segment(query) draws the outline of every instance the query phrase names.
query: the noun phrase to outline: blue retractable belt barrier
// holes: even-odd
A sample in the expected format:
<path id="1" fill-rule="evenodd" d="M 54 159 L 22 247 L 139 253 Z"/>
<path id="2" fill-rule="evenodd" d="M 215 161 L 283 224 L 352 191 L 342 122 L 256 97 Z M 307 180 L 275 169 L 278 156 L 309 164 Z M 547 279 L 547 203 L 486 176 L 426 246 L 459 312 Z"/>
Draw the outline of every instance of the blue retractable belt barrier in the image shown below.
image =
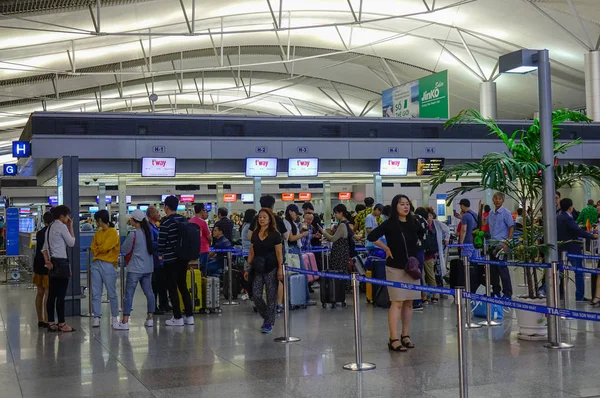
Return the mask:
<path id="1" fill-rule="evenodd" d="M 545 263 L 529 263 L 519 262 L 521 263 L 513 262 L 508 262 L 492 260 L 487 260 L 484 258 L 474 258 L 470 259 L 470 264 L 477 264 L 484 265 L 486 264 L 498 266 L 510 266 L 519 267 L 542 268 L 551 268 L 551 264 Z"/>
<path id="2" fill-rule="evenodd" d="M 591 260 L 600 260 L 600 256 L 589 255 L 571 254 L 567 254 L 567 257 L 570 258 L 584 259 Z"/>
<path id="3" fill-rule="evenodd" d="M 565 266 L 561 266 L 561 269 L 564 270 L 577 272 L 593 274 L 600 275 L 600 269 L 592 269 L 580 267 Z"/>
<path id="4" fill-rule="evenodd" d="M 242 253 L 241 249 L 235 248 L 235 247 L 219 249 L 210 247 L 209 250 L 210 252 L 219 253 L 226 253 L 230 252 L 236 254 L 240 254 Z"/>
<path id="5" fill-rule="evenodd" d="M 307 250 L 303 250 L 304 253 L 308 252 L 313 253 L 323 253 L 321 252 L 327 253 L 331 251 L 331 249 L 330 248 L 322 247 L 315 247 Z"/>
<path id="6" fill-rule="evenodd" d="M 597 313 L 549 307 L 533 304 L 523 303 L 476 294 L 468 292 L 463 292 L 463 297 L 467 299 L 479 301 L 527 311 L 539 313 L 552 316 L 558 316 L 583 320 L 600 321 L 600 313 Z"/>
<path id="7" fill-rule="evenodd" d="M 474 248 L 474 245 L 472 244 L 450 244 L 446 246 L 449 248 L 466 248 L 464 247 Z"/>

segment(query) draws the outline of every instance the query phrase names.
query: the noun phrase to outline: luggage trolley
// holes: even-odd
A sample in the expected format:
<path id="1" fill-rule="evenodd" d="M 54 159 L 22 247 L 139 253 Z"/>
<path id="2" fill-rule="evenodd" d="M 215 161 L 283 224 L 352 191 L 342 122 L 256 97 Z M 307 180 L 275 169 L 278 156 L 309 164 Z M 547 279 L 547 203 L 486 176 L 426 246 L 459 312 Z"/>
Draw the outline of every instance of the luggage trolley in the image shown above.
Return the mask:
<path id="1" fill-rule="evenodd" d="M 26 255 L 0 255 L 0 266 L 4 268 L 5 279 L 0 283 L 9 284 L 14 284 L 27 283 L 31 281 L 31 275 L 34 273 L 29 264 L 29 257 Z"/>

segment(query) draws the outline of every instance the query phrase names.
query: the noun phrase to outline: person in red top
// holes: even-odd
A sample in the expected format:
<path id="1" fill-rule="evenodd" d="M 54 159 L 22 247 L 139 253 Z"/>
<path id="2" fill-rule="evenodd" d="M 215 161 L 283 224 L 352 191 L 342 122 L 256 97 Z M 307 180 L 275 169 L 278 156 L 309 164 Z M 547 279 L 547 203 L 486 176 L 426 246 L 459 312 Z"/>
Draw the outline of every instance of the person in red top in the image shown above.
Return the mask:
<path id="1" fill-rule="evenodd" d="M 189 221 L 199 226 L 201 232 L 200 239 L 200 269 L 204 269 L 208 261 L 208 257 L 210 246 L 212 242 L 212 236 L 209 229 L 207 222 L 205 221 L 208 217 L 208 212 L 205 207 L 203 203 L 199 203 L 194 205 L 195 216 Z"/>
<path id="2" fill-rule="evenodd" d="M 488 222 L 487 222 L 489 214 L 491 210 L 490 206 L 489 205 L 485 205 L 485 207 L 480 201 L 480 211 L 483 210 L 480 217 L 481 221 L 481 226 L 480 230 L 484 232 L 490 233 L 490 228 Z"/>

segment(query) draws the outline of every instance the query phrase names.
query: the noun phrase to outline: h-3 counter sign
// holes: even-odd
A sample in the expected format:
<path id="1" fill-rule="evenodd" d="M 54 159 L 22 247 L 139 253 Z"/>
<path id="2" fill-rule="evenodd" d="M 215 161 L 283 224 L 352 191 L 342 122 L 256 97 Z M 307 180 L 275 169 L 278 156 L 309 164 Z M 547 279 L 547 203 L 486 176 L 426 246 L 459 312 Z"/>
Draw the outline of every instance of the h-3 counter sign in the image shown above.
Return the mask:
<path id="1" fill-rule="evenodd" d="M 443 71 L 387 90 L 382 93 L 382 105 L 384 117 L 417 118 L 438 118 L 447 119 L 449 115 L 448 76 L 448 71 Z"/>

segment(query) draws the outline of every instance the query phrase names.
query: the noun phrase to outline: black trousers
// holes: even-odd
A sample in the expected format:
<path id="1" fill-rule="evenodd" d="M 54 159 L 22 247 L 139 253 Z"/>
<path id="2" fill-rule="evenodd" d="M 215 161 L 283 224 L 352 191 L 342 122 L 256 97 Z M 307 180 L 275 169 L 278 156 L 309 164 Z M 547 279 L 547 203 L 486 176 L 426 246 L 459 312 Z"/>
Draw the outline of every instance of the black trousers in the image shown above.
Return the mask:
<path id="1" fill-rule="evenodd" d="M 511 279 L 508 267 L 504 266 L 498 266 L 490 265 L 490 282 L 492 286 L 492 291 L 495 296 L 500 297 L 500 293 L 502 290 L 503 295 L 507 297 L 512 297 L 513 292 Z M 494 254 L 490 254 L 490 260 L 499 260 Z M 501 280 L 502 286 L 500 283 Z"/>
<path id="2" fill-rule="evenodd" d="M 49 292 L 47 301 L 47 305 L 48 322 L 51 323 L 55 322 L 55 309 L 58 317 L 58 323 L 65 323 L 65 298 L 69 281 L 69 279 L 59 279 L 49 278 Z"/>
<path id="3" fill-rule="evenodd" d="M 183 263 L 176 263 L 165 265 L 165 270 L 167 285 L 167 289 L 169 293 L 169 297 L 173 308 L 173 315 L 176 320 L 182 318 L 182 314 L 178 292 L 181 293 L 186 317 L 193 316 L 193 309 L 191 299 L 187 285 L 186 279 L 187 267 L 187 262 Z"/>
<path id="4" fill-rule="evenodd" d="M 155 302 L 158 307 L 164 309 L 168 307 L 168 302 L 169 302 L 167 293 L 166 276 L 165 267 L 159 269 L 155 269 L 152 276 L 152 289 L 155 296 Z"/>

